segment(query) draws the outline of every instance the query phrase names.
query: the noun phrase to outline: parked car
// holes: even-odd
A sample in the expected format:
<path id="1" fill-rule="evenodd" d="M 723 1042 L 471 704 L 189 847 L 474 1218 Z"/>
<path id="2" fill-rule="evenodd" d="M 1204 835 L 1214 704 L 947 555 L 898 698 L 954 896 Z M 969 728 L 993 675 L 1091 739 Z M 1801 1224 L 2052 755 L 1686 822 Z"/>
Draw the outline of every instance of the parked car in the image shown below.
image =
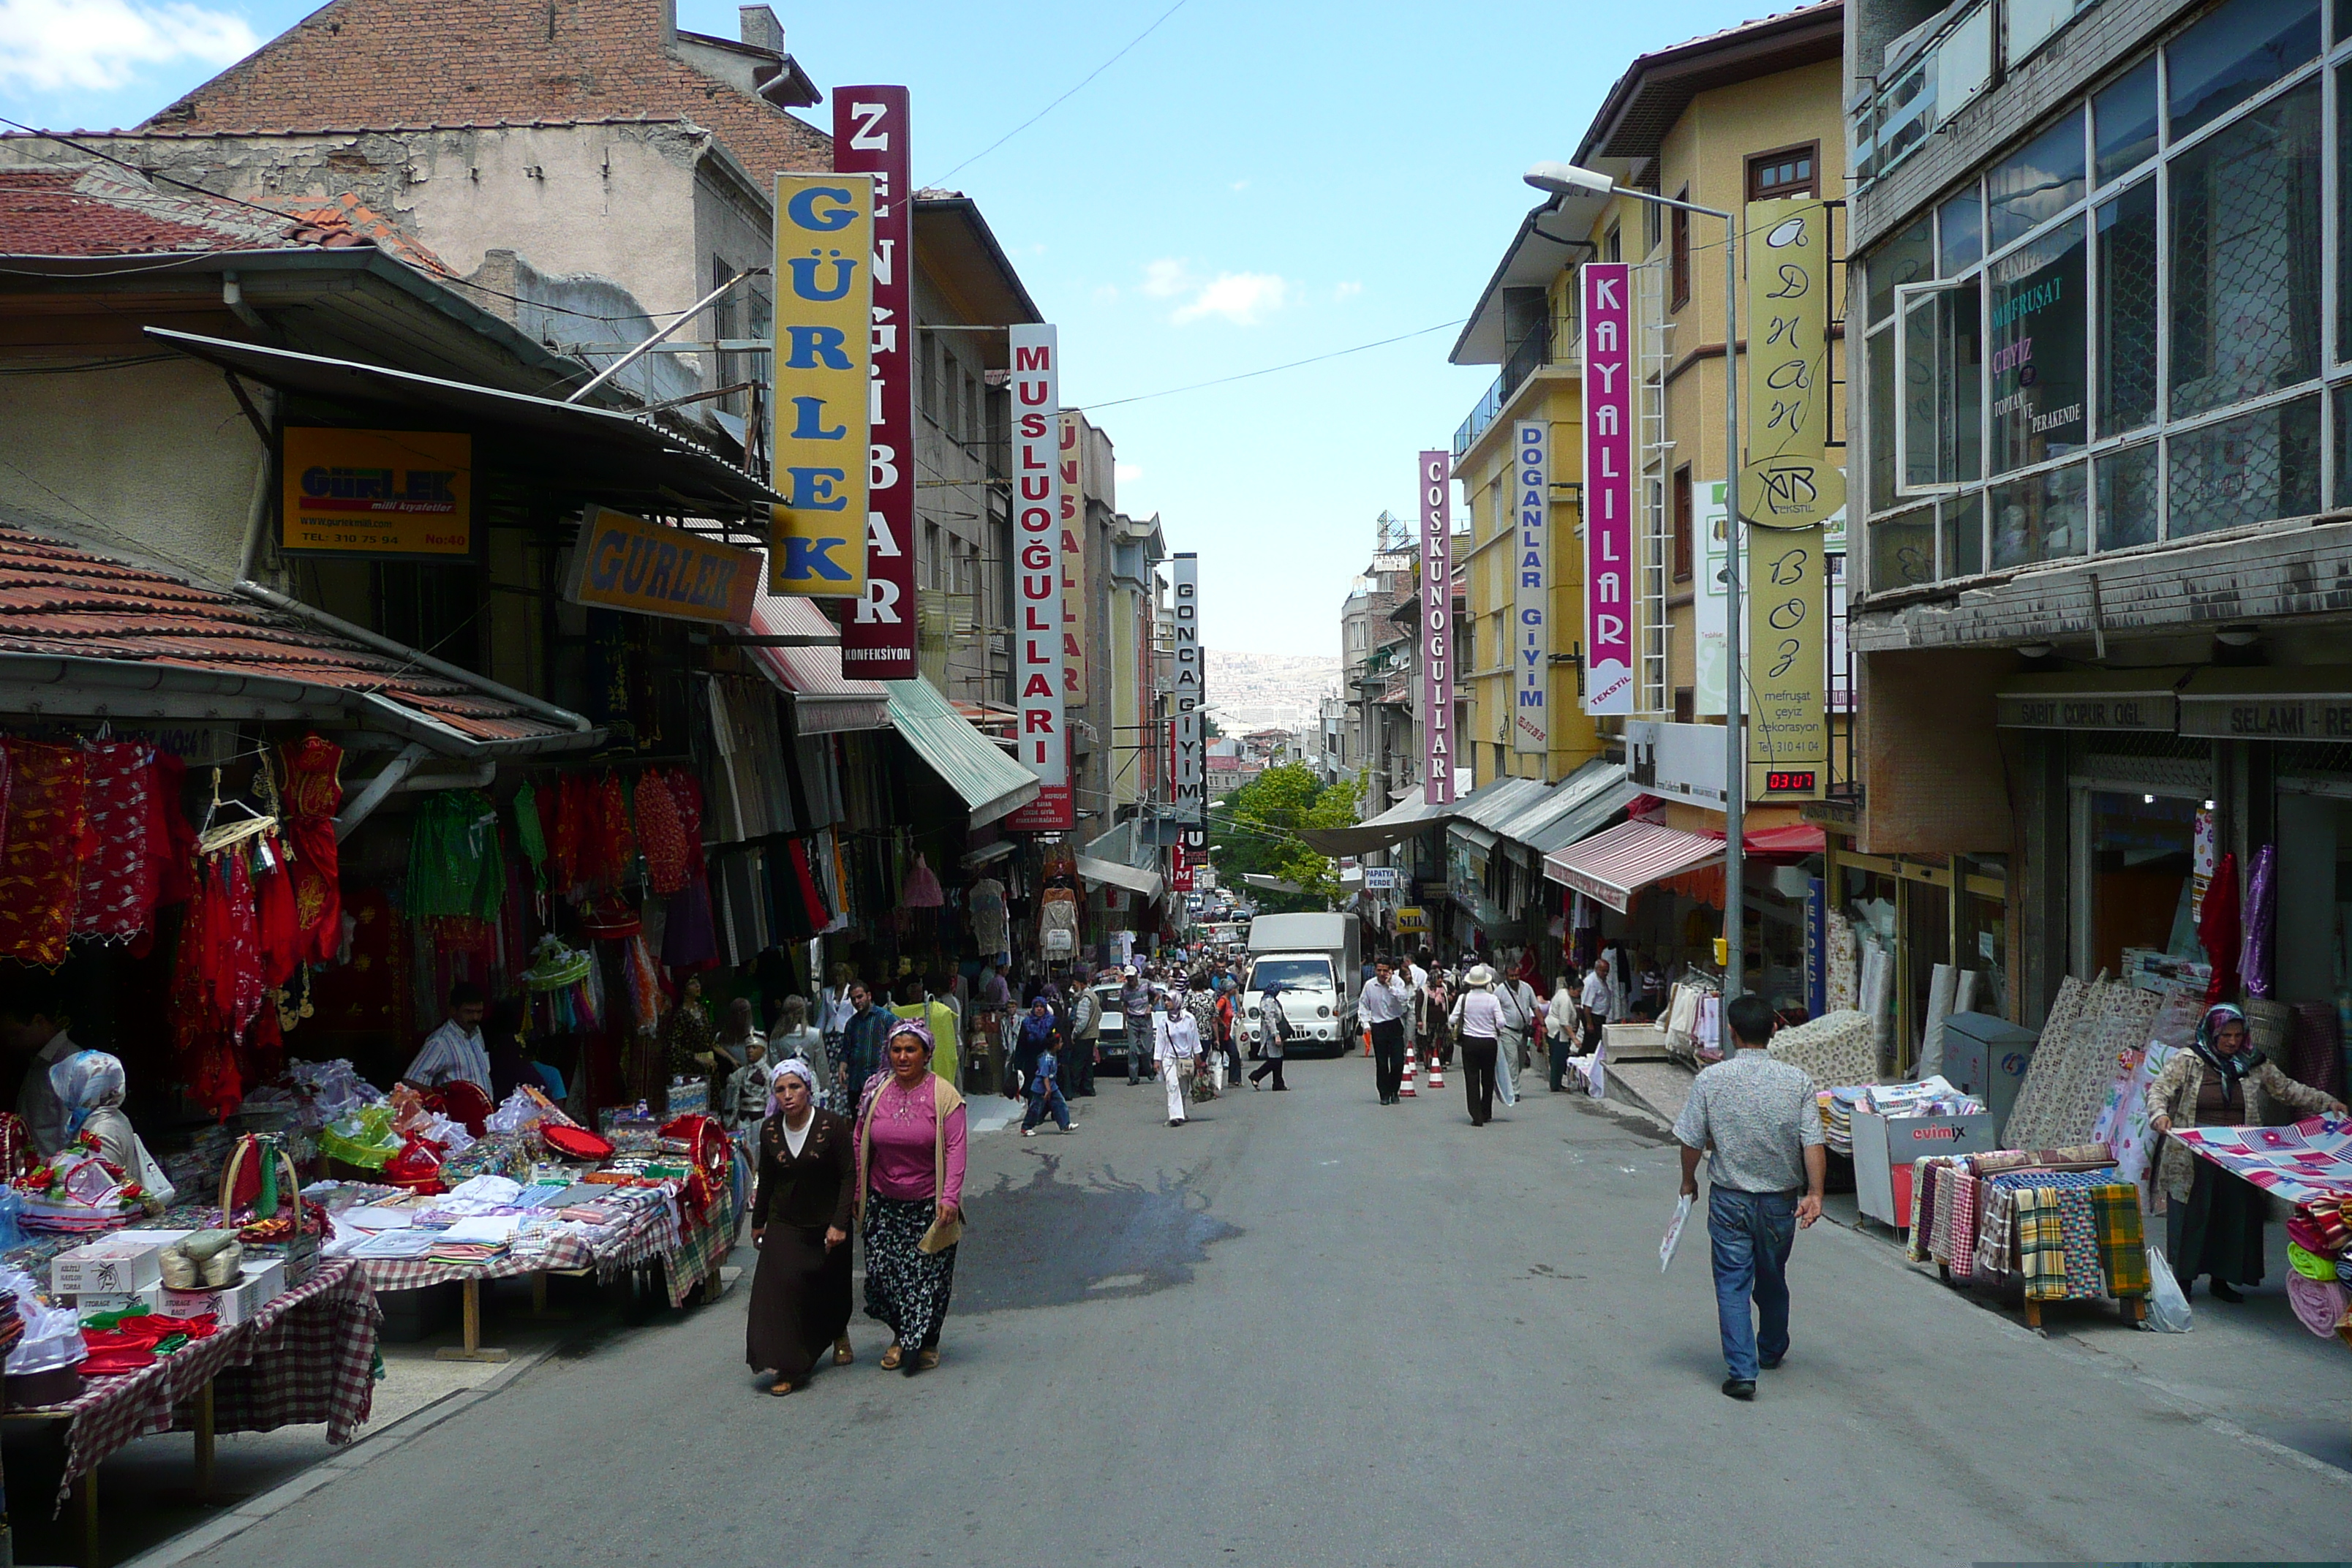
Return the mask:
<path id="1" fill-rule="evenodd" d="M 1126 1017 L 1119 1000 L 1121 986 L 1116 984 L 1100 984 L 1090 987 L 1101 1016 L 1097 1039 L 1097 1065 L 1117 1058 L 1123 1066 L 1126 1045 Z"/>

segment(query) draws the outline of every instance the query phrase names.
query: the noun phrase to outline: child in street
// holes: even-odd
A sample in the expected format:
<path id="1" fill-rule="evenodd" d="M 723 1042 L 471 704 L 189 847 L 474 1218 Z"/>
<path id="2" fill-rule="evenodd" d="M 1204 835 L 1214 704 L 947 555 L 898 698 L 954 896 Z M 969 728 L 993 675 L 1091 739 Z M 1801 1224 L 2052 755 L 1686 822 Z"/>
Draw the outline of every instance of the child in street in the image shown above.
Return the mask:
<path id="1" fill-rule="evenodd" d="M 771 1088 L 766 1042 L 754 1032 L 740 1046 L 747 1057 L 743 1065 L 734 1069 L 725 1080 L 720 1104 L 717 1108 L 722 1124 L 732 1133 L 749 1156 L 756 1161 L 761 1131 L 764 1121 Z"/>
<path id="2" fill-rule="evenodd" d="M 1027 1105 L 1023 1122 L 1023 1137 L 1034 1137 L 1040 1124 L 1050 1111 L 1061 1131 L 1068 1134 L 1073 1129 L 1071 1115 L 1058 1082 L 1058 1057 L 1050 1040 L 1039 1052 L 1026 1085 Z"/>

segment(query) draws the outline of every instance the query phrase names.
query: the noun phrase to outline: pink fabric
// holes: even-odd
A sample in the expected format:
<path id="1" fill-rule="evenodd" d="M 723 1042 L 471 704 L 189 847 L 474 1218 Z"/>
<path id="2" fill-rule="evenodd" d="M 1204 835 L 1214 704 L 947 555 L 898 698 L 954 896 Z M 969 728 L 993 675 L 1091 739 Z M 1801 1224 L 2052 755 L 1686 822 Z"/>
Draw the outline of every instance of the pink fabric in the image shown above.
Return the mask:
<path id="1" fill-rule="evenodd" d="M 910 1091 L 901 1089 L 895 1079 L 886 1079 L 877 1090 L 871 1121 L 870 1185 L 884 1196 L 902 1200 L 931 1200 L 937 1160 L 937 1117 L 935 1091 L 928 1079 Z M 944 1192 L 938 1196 L 949 1204 L 960 1205 L 966 1164 L 966 1110 L 961 1106 L 950 1114 L 946 1135 Z"/>

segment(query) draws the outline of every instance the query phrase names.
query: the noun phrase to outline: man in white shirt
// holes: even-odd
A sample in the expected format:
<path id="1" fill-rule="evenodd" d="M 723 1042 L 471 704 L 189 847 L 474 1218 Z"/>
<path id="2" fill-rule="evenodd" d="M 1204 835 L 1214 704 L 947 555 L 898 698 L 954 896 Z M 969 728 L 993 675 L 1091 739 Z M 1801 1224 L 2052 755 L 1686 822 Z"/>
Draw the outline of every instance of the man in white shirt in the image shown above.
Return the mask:
<path id="1" fill-rule="evenodd" d="M 404 1076 L 405 1080 L 421 1088 L 432 1088 L 458 1079 L 475 1084 L 487 1098 L 491 1094 L 490 1068 L 480 1029 L 486 1000 L 478 985 L 461 980 L 451 986 L 447 1020 L 428 1037 Z"/>
<path id="2" fill-rule="evenodd" d="M 1393 958 L 1383 953 L 1374 960 L 1374 977 L 1364 988 L 1359 1001 L 1359 1016 L 1369 1026 L 1376 1065 L 1376 1089 L 1380 1104 L 1399 1104 L 1405 1048 L 1404 1020 L 1412 998 L 1408 983 L 1398 974 Z"/>
<path id="3" fill-rule="evenodd" d="M 1612 1019 L 1614 997 L 1609 980 L 1610 959 L 1597 956 L 1584 981 L 1580 1000 L 1585 1029 L 1584 1054 L 1591 1054 L 1602 1037 L 1603 1026 Z"/>
<path id="4" fill-rule="evenodd" d="M 50 1082 L 49 1068 L 81 1048 L 68 1034 L 69 1020 L 56 1001 L 30 986 L 16 989 L 15 999 L 0 1009 L 0 1044 L 11 1058 L 28 1059 L 16 1109 L 38 1152 L 45 1158 L 54 1155 L 65 1144 L 67 1114 Z"/>

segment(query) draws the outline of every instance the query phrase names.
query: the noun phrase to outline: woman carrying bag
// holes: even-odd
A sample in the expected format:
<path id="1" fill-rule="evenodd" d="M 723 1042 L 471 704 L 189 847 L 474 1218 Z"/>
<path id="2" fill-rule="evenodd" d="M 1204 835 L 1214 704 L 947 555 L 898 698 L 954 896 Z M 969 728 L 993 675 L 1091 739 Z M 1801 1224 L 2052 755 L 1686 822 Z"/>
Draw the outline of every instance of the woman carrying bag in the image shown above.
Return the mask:
<path id="1" fill-rule="evenodd" d="M 1283 1079 L 1285 1051 L 1291 1031 L 1279 999 L 1284 987 L 1276 983 L 1262 993 L 1258 1036 L 1258 1043 L 1261 1064 L 1248 1075 L 1254 1089 L 1259 1089 L 1263 1079 L 1272 1074 L 1274 1091 L 1285 1091 L 1286 1088 Z"/>
<path id="2" fill-rule="evenodd" d="M 856 1125 L 857 1207 L 866 1260 L 865 1311 L 893 1330 L 893 1341 L 878 1365 L 910 1375 L 937 1366 L 941 1329 L 951 1299 L 955 1257 L 963 1227 L 960 1199 L 966 1164 L 966 1110 L 961 1094 L 929 1068 L 933 1044 L 928 1027 L 919 1020 L 903 1020 L 892 1027 L 886 1043 L 887 1072 L 877 1078 L 865 1097 Z"/>

